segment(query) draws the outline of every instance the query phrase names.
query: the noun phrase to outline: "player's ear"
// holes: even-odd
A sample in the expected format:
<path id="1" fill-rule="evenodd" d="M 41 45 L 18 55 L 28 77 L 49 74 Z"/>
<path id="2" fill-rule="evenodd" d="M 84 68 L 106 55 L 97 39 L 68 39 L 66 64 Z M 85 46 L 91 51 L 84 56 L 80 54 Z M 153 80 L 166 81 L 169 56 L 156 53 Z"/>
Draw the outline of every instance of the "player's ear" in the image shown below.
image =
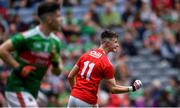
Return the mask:
<path id="1" fill-rule="evenodd" d="M 108 39 L 107 38 L 105 42 L 106 46 L 111 46 L 111 41 Z"/>

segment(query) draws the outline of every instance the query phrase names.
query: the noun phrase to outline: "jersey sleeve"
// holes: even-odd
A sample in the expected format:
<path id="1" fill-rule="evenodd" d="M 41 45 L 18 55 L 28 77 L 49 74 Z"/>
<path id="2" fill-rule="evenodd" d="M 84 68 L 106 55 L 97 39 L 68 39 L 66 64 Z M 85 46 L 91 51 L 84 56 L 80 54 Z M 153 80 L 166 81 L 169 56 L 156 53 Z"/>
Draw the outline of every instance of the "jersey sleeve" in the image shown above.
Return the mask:
<path id="1" fill-rule="evenodd" d="M 112 65 L 108 65 L 104 67 L 103 73 L 104 79 L 110 79 L 114 77 L 114 70 Z"/>
<path id="2" fill-rule="evenodd" d="M 22 47 L 25 42 L 25 39 L 23 35 L 19 33 L 19 34 L 16 35 L 11 38 L 12 43 L 15 49 L 20 49 L 18 48 Z"/>
<path id="3" fill-rule="evenodd" d="M 85 55 L 82 55 L 78 60 L 75 65 L 78 65 L 76 66 L 80 67 L 81 63 L 82 62 Z"/>

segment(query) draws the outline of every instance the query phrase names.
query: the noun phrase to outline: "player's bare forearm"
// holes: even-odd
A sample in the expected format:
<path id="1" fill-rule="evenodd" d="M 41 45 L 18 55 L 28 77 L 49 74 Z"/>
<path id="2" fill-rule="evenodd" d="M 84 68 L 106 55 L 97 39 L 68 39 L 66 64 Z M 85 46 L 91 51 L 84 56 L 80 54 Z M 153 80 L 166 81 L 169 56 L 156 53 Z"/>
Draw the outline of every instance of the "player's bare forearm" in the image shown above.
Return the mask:
<path id="1" fill-rule="evenodd" d="M 117 94 L 124 93 L 128 93 L 129 91 L 129 87 L 127 86 L 121 86 L 117 85 L 111 88 L 111 93 Z"/>
<path id="2" fill-rule="evenodd" d="M 75 86 L 76 80 L 75 80 L 77 73 L 78 75 L 79 68 L 76 64 L 70 72 L 68 76 L 68 78 L 71 88 L 73 88 L 74 84 Z"/>
<path id="3" fill-rule="evenodd" d="M 57 67 L 53 67 L 52 70 L 52 72 L 53 74 L 58 76 L 59 75 L 60 75 L 63 69 L 63 63 L 61 58 L 59 58 L 59 62 Z"/>
<path id="4" fill-rule="evenodd" d="M 113 78 L 111 79 L 109 79 L 105 80 L 107 85 L 108 85 L 108 87 L 111 93 L 117 94 L 118 92 L 118 94 L 121 93 L 125 93 L 129 92 L 129 87 L 127 86 L 121 86 L 117 85 L 115 79 Z"/>
<path id="5" fill-rule="evenodd" d="M 11 51 L 15 50 L 14 49 L 11 41 L 9 40 L 8 40 L 0 46 L 0 57 L 4 62 L 6 64 L 14 68 L 17 68 L 19 65 L 19 63 L 15 60 L 11 54 Z"/>
<path id="6" fill-rule="evenodd" d="M 132 85 L 133 86 L 123 86 L 115 85 L 115 87 L 113 87 L 113 93 L 123 93 L 130 92 L 134 92 L 141 88 L 142 86 L 142 82 L 139 80 L 135 80 Z"/>
<path id="7" fill-rule="evenodd" d="M 71 71 L 70 74 L 68 76 L 68 80 L 70 84 L 70 85 L 72 89 L 75 84 L 76 82 L 75 76 L 71 74 L 73 73 Z"/>
<path id="8" fill-rule="evenodd" d="M 4 63 L 14 68 L 15 68 L 19 66 L 19 64 L 12 56 L 9 52 L 5 51 L 2 51 L 2 49 L 0 55 L 1 59 L 5 62 Z"/>
<path id="9" fill-rule="evenodd" d="M 132 86 L 123 86 L 117 85 L 115 79 L 113 78 L 111 79 L 107 79 L 106 81 L 109 88 L 111 92 L 112 93 L 116 94 L 123 93 L 133 92 L 141 88 L 142 86 L 142 82 L 139 80 L 135 80 Z"/>
<path id="10" fill-rule="evenodd" d="M 72 78 L 68 77 L 68 79 L 71 87 L 72 89 L 76 81 L 75 78 Z"/>

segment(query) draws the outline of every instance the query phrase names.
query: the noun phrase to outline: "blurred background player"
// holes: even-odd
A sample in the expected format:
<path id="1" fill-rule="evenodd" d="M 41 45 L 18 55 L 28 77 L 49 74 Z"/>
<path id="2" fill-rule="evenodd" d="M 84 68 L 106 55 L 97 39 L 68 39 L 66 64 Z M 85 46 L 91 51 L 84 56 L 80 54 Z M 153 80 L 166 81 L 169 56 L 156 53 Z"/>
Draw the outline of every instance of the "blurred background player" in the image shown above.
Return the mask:
<path id="1" fill-rule="evenodd" d="M 57 3 L 53 2 L 49 3 L 45 2 L 41 4 L 40 4 L 37 10 L 37 13 L 40 20 L 40 25 L 34 28 L 22 33 L 19 33 L 6 41 L 0 46 L 0 56 L 5 63 L 13 68 L 12 72 L 8 79 L 6 90 L 5 94 L 8 105 L 8 106 L 15 107 L 37 107 L 36 99 L 38 94 L 38 89 L 39 91 L 41 81 L 47 70 L 50 65 L 52 64 L 52 72 L 56 75 L 60 75 L 63 66 L 62 65 L 62 61 L 59 55 L 60 51 L 60 41 L 53 33 L 53 32 L 60 31 L 61 19 L 60 11 L 60 7 Z M 15 51 L 15 58 L 11 55 L 11 51 Z"/>
<path id="2" fill-rule="evenodd" d="M 142 84 L 140 80 L 135 80 L 135 81 L 132 86 L 123 86 L 117 85 L 114 76 L 114 70 L 112 65 L 107 56 L 108 53 L 113 52 L 115 53 L 119 49 L 118 36 L 117 34 L 108 30 L 105 30 L 101 35 L 101 44 L 99 48 L 94 50 L 92 50 L 82 55 L 76 64 L 71 71 L 68 77 L 70 84 L 72 88 L 71 95 L 69 99 L 68 107 L 92 107 L 97 105 L 97 93 L 99 86 L 100 81 L 105 78 L 105 81 L 111 93 L 117 93 L 115 94 L 122 93 L 126 93 L 135 91 L 141 88 Z"/>

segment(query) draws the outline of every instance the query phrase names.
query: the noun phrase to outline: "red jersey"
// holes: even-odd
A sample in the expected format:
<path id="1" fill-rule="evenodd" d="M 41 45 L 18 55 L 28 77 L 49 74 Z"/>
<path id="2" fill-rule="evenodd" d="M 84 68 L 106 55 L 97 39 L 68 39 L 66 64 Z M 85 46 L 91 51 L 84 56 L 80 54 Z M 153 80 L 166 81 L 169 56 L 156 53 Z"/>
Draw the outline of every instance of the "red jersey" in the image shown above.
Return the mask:
<path id="1" fill-rule="evenodd" d="M 76 64 L 79 68 L 79 71 L 76 77 L 76 82 L 72 90 L 71 95 L 90 104 L 96 104 L 97 102 L 97 93 L 99 86 L 100 81 L 103 79 L 110 79 L 114 77 L 114 70 L 112 65 L 106 55 L 104 51 L 100 49 L 95 49 L 97 50 L 93 50 L 82 55 Z"/>

